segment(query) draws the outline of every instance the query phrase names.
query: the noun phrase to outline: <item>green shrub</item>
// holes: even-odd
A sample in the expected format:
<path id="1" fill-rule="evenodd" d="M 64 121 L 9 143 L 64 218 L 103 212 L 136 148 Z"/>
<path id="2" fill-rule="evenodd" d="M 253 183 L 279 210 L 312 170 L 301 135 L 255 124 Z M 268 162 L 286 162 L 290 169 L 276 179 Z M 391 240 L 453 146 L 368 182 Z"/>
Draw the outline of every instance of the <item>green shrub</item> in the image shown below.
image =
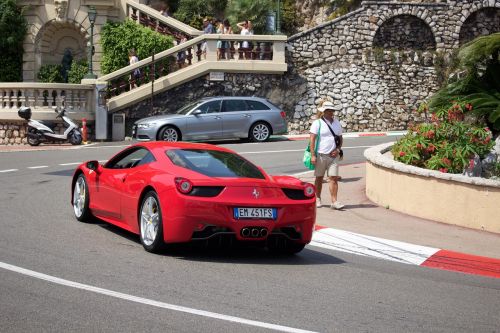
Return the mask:
<path id="1" fill-rule="evenodd" d="M 47 83 L 60 83 L 64 82 L 64 80 L 61 74 L 62 69 L 62 65 L 42 65 L 37 75 L 37 77 L 40 82 Z"/>
<path id="2" fill-rule="evenodd" d="M 470 159 L 477 154 L 482 158 L 490 151 L 494 144 L 490 130 L 480 124 L 465 121 L 467 115 L 470 115 L 473 107 L 471 103 L 454 103 L 449 109 L 441 109 L 431 114 L 431 119 L 426 122 L 417 125 L 409 129 L 407 135 L 398 141 L 392 148 L 394 159 L 407 164 L 447 173 L 462 173 L 469 163 Z M 428 107 L 424 104 L 419 111 L 425 112 L 427 118 Z"/>
<path id="3" fill-rule="evenodd" d="M 162 35 L 138 24 L 130 20 L 125 21 L 117 23 L 113 22 L 108 22 L 103 26 L 101 34 L 101 43 L 103 50 L 103 55 L 101 65 L 101 70 L 104 75 L 129 65 L 128 53 L 130 49 L 135 49 L 138 57 L 140 60 L 151 56 L 153 52 L 157 53 L 173 47 L 173 37 Z"/>
<path id="4" fill-rule="evenodd" d="M 88 62 L 85 60 L 81 60 L 79 61 L 73 61 L 70 69 L 68 73 L 68 83 L 74 83 L 79 84 L 84 77 L 88 72 Z"/>
<path id="5" fill-rule="evenodd" d="M 2 50 L 2 56 L 0 59 L 0 82 L 11 82 L 22 81 L 22 60 L 24 51 L 23 48 L 23 43 L 27 30 L 27 23 L 23 15 L 22 9 L 16 5 L 16 0 L 0 0 L 0 50 Z"/>
<path id="6" fill-rule="evenodd" d="M 431 110 L 449 108 L 453 101 L 461 100 L 471 102 L 474 106 L 474 112 L 479 118 L 484 120 L 494 133 L 500 133 L 500 61 L 499 57 L 500 51 L 500 33 L 496 33 L 488 36 L 482 36 L 464 45 L 458 53 L 459 68 L 457 69 L 465 73 L 462 78 L 445 86 L 434 95 L 429 102 L 429 107 Z"/>

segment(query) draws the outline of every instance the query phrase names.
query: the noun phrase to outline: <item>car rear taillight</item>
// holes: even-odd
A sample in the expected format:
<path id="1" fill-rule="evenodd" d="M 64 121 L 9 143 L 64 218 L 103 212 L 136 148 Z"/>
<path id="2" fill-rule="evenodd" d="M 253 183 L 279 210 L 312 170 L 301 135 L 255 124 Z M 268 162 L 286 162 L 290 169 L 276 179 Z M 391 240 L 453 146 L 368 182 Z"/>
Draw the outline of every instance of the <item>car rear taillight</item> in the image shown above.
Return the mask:
<path id="1" fill-rule="evenodd" d="M 309 198 L 313 197 L 315 194 L 315 189 L 313 185 L 309 184 L 305 186 L 304 191 L 304 195 Z"/>
<path id="2" fill-rule="evenodd" d="M 280 114 L 283 119 L 286 119 L 286 113 L 283 111 L 281 111 Z"/>
<path id="3" fill-rule="evenodd" d="M 176 177 L 175 180 L 176 187 L 178 191 L 184 194 L 186 194 L 190 193 L 193 187 L 193 186 L 192 182 L 187 179 L 179 177 Z"/>

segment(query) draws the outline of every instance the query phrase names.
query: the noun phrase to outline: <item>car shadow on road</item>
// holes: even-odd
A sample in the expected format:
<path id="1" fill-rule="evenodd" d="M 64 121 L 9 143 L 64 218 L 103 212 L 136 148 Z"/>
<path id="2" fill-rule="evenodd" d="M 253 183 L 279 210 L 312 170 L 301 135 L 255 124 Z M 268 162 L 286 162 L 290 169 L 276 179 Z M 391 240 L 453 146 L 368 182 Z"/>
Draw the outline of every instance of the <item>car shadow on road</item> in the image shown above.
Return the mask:
<path id="1" fill-rule="evenodd" d="M 346 262 L 334 256 L 322 252 L 316 251 L 314 247 L 307 247 L 299 253 L 294 255 L 288 255 L 272 253 L 261 246 L 253 246 L 251 244 L 242 244 L 237 242 L 227 243 L 196 241 L 195 242 L 176 244 L 169 244 L 159 253 L 150 255 L 164 256 L 189 261 L 221 263 L 256 264 L 261 264 L 268 265 L 272 264 L 289 265 L 325 265 L 342 264 Z M 131 242 L 131 244 L 140 245 L 139 236 L 96 218 L 93 218 L 90 222 L 110 232 Z M 141 246 L 140 250 L 144 251 Z"/>

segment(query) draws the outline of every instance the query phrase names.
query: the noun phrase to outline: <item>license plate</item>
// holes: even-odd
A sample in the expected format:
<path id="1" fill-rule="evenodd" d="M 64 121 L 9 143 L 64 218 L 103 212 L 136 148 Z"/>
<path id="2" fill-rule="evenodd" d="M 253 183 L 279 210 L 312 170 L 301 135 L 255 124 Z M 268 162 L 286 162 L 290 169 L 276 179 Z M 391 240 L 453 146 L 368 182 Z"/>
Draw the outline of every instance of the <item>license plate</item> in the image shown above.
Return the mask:
<path id="1" fill-rule="evenodd" d="M 276 219 L 277 217 L 277 209 L 275 208 L 250 208 L 246 207 L 244 208 L 234 208 L 234 218 L 237 219 Z"/>

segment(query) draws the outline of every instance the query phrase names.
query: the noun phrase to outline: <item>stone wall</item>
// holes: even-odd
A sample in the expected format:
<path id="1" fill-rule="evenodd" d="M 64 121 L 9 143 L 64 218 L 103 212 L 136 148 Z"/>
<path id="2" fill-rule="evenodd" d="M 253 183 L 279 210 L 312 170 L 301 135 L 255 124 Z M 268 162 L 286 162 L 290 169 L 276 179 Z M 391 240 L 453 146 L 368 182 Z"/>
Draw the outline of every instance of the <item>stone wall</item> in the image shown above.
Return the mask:
<path id="1" fill-rule="evenodd" d="M 27 144 L 26 133 L 26 126 L 24 122 L 13 121 L 15 122 L 4 122 L 0 123 L 0 145 L 12 145 Z"/>
<path id="2" fill-rule="evenodd" d="M 443 63 L 460 43 L 459 37 L 462 32 L 464 40 L 500 31 L 497 21 L 500 17 L 500 0 L 471 1 L 449 1 L 445 2 L 427 3 L 405 3 L 393 1 L 365 1 L 360 9 L 335 20 L 289 38 L 288 55 L 294 73 L 308 83 L 304 93 L 291 92 L 290 98 L 297 101 L 290 116 L 293 120 L 290 125 L 291 132 L 304 132 L 315 117 L 315 112 L 321 100 L 330 99 L 336 106 L 337 116 L 347 131 L 373 131 L 406 129 L 410 123 L 419 120 L 419 116 L 413 111 L 439 88 Z M 488 22 L 482 22 L 487 14 L 491 16 Z"/>
<path id="3" fill-rule="evenodd" d="M 0 145 L 19 145 L 28 144 L 26 135 L 27 131 L 27 122 L 22 120 L 17 121 L 4 121 L 0 122 Z M 59 121 L 55 121 L 52 126 L 55 133 L 59 134 L 63 134 L 66 128 L 63 123 Z M 88 124 L 87 128 L 88 138 L 91 142 L 94 138 L 94 124 Z M 43 122 L 47 124 L 51 122 L 49 122 Z M 81 124 L 79 124 L 79 125 L 81 129 Z"/>

